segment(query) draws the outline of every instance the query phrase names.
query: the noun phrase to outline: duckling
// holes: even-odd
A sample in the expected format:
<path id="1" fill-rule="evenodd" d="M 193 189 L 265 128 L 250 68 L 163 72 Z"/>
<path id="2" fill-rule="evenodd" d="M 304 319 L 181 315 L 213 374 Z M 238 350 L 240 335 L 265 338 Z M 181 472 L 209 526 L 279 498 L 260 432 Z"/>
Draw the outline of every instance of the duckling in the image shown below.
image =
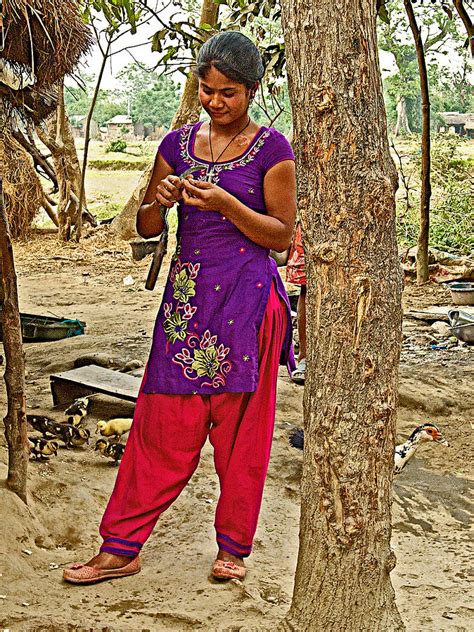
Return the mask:
<path id="1" fill-rule="evenodd" d="M 50 456 L 55 455 L 56 457 L 59 446 L 58 441 L 53 441 L 47 440 L 41 437 L 29 436 L 28 438 L 30 445 L 30 454 L 37 460 L 48 460 Z"/>
<path id="2" fill-rule="evenodd" d="M 65 443 L 65 448 L 78 447 L 89 441 L 90 433 L 89 429 L 79 428 L 71 424 L 61 423 L 53 423 L 49 425 L 48 432 Z"/>
<path id="3" fill-rule="evenodd" d="M 83 428 L 79 428 L 75 427 L 76 433 L 71 438 L 69 443 L 73 447 L 80 447 L 85 443 L 89 444 L 90 434 L 90 430 Z"/>
<path id="4" fill-rule="evenodd" d="M 89 403 L 89 399 L 86 397 L 76 399 L 65 411 L 64 414 L 68 419 L 62 423 L 67 423 L 73 425 L 77 427 L 81 424 L 83 419 L 87 414 L 88 407 Z"/>
<path id="5" fill-rule="evenodd" d="M 396 475 L 400 473 L 407 463 L 413 456 L 421 443 L 432 441 L 448 447 L 449 445 L 448 441 L 443 436 L 440 430 L 435 424 L 430 423 L 426 423 L 417 427 L 412 433 L 406 442 L 395 447 L 394 456 L 394 474 Z M 289 441 L 292 446 L 298 449 L 302 450 L 304 446 L 304 430 L 300 429 L 295 429 L 289 437 Z"/>
<path id="6" fill-rule="evenodd" d="M 54 435 L 54 434 L 51 430 L 57 423 L 52 419 L 48 417 L 39 415 L 31 415 L 27 414 L 27 422 L 36 430 L 46 436 L 48 433 Z"/>
<path id="7" fill-rule="evenodd" d="M 114 459 L 112 465 L 118 465 L 123 455 L 124 449 L 125 448 L 124 444 L 117 442 L 109 442 L 105 439 L 98 439 L 95 445 L 95 450 L 100 452 L 104 456 Z"/>
<path id="8" fill-rule="evenodd" d="M 129 418 L 117 418 L 106 421 L 101 421 L 97 422 L 97 426 L 96 435 L 99 431 L 102 436 L 113 437 L 120 441 L 122 435 L 128 432 L 132 425 L 133 420 Z"/>

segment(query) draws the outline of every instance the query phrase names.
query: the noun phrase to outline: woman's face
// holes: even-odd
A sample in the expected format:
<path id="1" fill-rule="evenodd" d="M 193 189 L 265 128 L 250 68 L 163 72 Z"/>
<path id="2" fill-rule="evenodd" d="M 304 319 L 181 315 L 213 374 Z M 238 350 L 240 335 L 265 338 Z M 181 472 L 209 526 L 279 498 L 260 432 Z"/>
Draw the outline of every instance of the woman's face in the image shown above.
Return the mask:
<path id="1" fill-rule="evenodd" d="M 246 114 L 249 106 L 250 98 L 250 90 L 243 84 L 237 82 L 227 77 L 212 66 L 204 78 L 199 80 L 199 97 L 204 110 L 208 113 L 212 120 L 221 125 L 229 124 L 237 120 Z"/>

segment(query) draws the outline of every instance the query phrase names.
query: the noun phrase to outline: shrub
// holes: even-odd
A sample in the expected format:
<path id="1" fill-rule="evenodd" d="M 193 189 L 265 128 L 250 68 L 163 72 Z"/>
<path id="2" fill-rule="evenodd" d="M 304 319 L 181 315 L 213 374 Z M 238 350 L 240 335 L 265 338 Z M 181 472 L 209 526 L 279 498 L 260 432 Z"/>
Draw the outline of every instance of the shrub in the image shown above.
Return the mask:
<path id="1" fill-rule="evenodd" d="M 110 141 L 105 150 L 107 152 L 105 153 L 114 152 L 120 152 L 125 153 L 127 148 L 127 144 L 125 140 L 121 139 L 115 139 L 117 140 Z"/>

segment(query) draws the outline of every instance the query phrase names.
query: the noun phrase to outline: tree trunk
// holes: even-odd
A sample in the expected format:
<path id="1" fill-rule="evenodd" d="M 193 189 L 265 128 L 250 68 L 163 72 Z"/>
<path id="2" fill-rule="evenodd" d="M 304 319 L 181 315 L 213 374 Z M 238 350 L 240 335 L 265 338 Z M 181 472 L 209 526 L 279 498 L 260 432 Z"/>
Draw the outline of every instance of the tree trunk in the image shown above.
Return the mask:
<path id="1" fill-rule="evenodd" d="M 429 275 L 428 262 L 430 210 L 431 186 L 430 172 L 431 168 L 430 147 L 431 142 L 430 135 L 430 108 L 428 79 L 424 49 L 420 29 L 417 23 L 412 4 L 410 0 L 404 0 L 404 4 L 415 43 L 419 70 L 422 107 L 422 132 L 421 149 L 422 161 L 420 207 L 420 226 L 418 238 L 416 263 L 417 273 L 417 283 L 422 284 L 428 281 Z"/>
<path id="2" fill-rule="evenodd" d="M 189 72 L 181 99 L 179 107 L 174 117 L 171 125 L 171 129 L 177 129 L 188 123 L 196 123 L 199 119 L 201 108 L 198 96 L 198 80 L 193 72 Z M 214 25 L 218 22 L 219 4 L 214 3 L 214 0 L 203 0 L 200 17 L 200 26 L 205 24 Z"/>
<path id="3" fill-rule="evenodd" d="M 286 0 L 282 5 L 298 182 L 298 200 L 304 236 L 308 284 L 307 306 L 308 368 L 304 399 L 305 438 L 299 553 L 292 606 L 280 629 L 300 631 L 392 631 L 405 629 L 396 606 L 390 575 L 396 560 L 390 548 L 391 524 L 391 500 L 397 396 L 397 375 L 401 336 L 401 277 L 395 233 L 395 193 L 398 178 L 389 151 L 376 37 L 376 3 L 371 0 L 321 0 L 316 4 L 300 0 Z"/>
<path id="4" fill-rule="evenodd" d="M 37 132 L 42 141 L 51 152 L 59 191 L 58 214 L 59 230 L 58 236 L 61 241 L 68 241 L 71 237 L 71 228 L 77 225 L 77 220 L 79 205 L 79 198 L 81 191 L 81 170 L 70 124 L 64 107 L 64 88 L 62 84 L 58 90 L 59 96 L 57 110 L 48 121 L 46 130 L 38 126 Z"/>
<path id="5" fill-rule="evenodd" d="M 143 200 L 154 166 L 150 165 L 140 178 L 139 182 L 123 209 L 112 224 L 114 231 L 123 239 L 128 240 L 137 236 L 135 224 L 137 212 Z M 188 75 L 178 109 L 171 124 L 171 130 L 177 129 L 186 124 L 198 122 L 201 108 L 198 96 L 198 80 L 191 71 Z M 206 24 L 215 25 L 218 19 L 219 4 L 215 4 L 213 0 L 203 0 L 200 17 L 200 25 Z"/>
<path id="6" fill-rule="evenodd" d="M 395 137 L 406 134 L 411 134 L 411 130 L 410 130 L 407 112 L 406 101 L 405 97 L 401 96 L 397 104 L 397 120 L 394 132 Z"/>
<path id="7" fill-rule="evenodd" d="M 8 469 L 7 486 L 14 492 L 26 503 L 27 499 L 27 472 L 29 453 L 27 432 L 25 386 L 25 372 L 20 319 L 18 301 L 17 283 L 14 265 L 13 252 L 3 198 L 2 181 L 0 177 L 0 241 L 2 265 L 2 285 L 4 297 L 2 316 L 3 343 L 5 354 L 6 366 L 4 378 L 6 385 L 8 404 L 7 414 L 4 419 L 5 435 L 8 447 Z"/>
<path id="8" fill-rule="evenodd" d="M 459 16 L 463 22 L 464 26 L 465 26 L 468 38 L 468 43 L 471 54 L 471 56 L 474 56 L 474 26 L 469 15 L 464 6 L 463 0 L 453 0 L 453 3 Z"/>

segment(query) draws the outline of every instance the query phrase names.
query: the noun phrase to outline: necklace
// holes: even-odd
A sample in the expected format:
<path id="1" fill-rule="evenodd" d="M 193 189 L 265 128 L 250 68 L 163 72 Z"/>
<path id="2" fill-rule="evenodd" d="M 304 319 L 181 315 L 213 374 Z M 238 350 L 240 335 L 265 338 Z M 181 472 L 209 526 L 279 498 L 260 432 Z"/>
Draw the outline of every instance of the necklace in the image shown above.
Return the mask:
<path id="1" fill-rule="evenodd" d="M 207 176 L 207 180 L 211 181 L 214 174 L 215 163 L 216 164 L 227 149 L 235 139 L 245 131 L 252 121 L 249 115 L 246 125 L 233 136 L 224 148 L 220 153 L 214 161 L 211 137 L 212 127 L 212 121 L 209 122 L 209 134 L 208 139 L 211 158 L 211 164 L 208 171 Z"/>

